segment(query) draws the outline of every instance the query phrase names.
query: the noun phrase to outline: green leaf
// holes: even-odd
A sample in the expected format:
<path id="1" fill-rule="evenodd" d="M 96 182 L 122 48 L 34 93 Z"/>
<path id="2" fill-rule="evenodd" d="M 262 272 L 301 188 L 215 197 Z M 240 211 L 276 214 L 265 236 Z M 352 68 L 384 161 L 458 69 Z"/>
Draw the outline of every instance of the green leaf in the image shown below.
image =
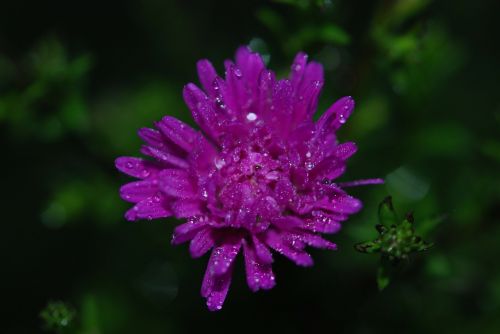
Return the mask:
<path id="1" fill-rule="evenodd" d="M 382 224 L 387 227 L 393 225 L 398 224 L 398 219 L 395 211 L 393 205 L 391 196 L 387 196 L 380 204 L 378 210 L 378 216 L 380 224 Z"/>

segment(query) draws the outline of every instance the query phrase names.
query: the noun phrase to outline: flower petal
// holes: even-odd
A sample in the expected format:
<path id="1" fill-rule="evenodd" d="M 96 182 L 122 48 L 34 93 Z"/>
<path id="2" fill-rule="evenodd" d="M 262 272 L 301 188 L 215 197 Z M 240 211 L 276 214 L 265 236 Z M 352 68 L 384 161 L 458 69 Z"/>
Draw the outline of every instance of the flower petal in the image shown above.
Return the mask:
<path id="1" fill-rule="evenodd" d="M 213 261 L 209 267 L 213 274 L 218 276 L 224 274 L 228 270 L 238 254 L 241 247 L 241 239 L 236 239 L 225 243 L 222 245 L 215 248 L 212 254 Z"/>
<path id="2" fill-rule="evenodd" d="M 275 231 L 271 230 L 266 233 L 265 240 L 266 244 L 279 253 L 287 257 L 296 263 L 297 265 L 306 267 L 313 265 L 313 260 L 309 254 L 301 250 L 292 247 L 284 241 L 281 235 Z"/>
<path id="3" fill-rule="evenodd" d="M 172 239 L 172 244 L 177 245 L 185 242 L 192 239 L 198 232 L 202 228 L 207 225 L 208 225 L 208 221 L 203 217 L 197 217 L 190 219 L 185 223 L 180 225 L 175 228 Z"/>
<path id="4" fill-rule="evenodd" d="M 132 203 L 136 203 L 153 196 L 159 192 L 158 184 L 158 180 L 152 179 L 153 180 L 148 180 L 132 182 L 124 185 L 120 188 L 120 194 L 121 198 Z"/>
<path id="5" fill-rule="evenodd" d="M 176 218 L 187 218 L 199 215 L 202 213 L 202 210 L 200 201 L 196 199 L 192 200 L 188 199 L 180 199 L 171 204 L 171 209 L 173 213 Z"/>
<path id="6" fill-rule="evenodd" d="M 337 130 L 347 121 L 347 119 L 351 114 L 354 108 L 355 104 L 353 99 L 349 96 L 341 98 L 337 101 L 321 116 L 317 122 L 317 129 L 322 132 L 329 133 L 335 132 Z"/>
<path id="7" fill-rule="evenodd" d="M 115 160 L 115 164 L 116 168 L 127 175 L 142 179 L 149 177 L 149 176 L 157 174 L 159 170 L 159 166 L 153 162 L 144 160 L 140 158 L 130 157 L 120 157 Z"/>
<path id="8" fill-rule="evenodd" d="M 195 85 L 190 83 L 184 87 L 183 96 L 186 104 L 190 110 L 194 119 L 203 131 L 206 134 L 212 138 L 216 139 L 218 135 L 218 127 L 219 121 L 212 105 L 206 94 Z"/>
<path id="9" fill-rule="evenodd" d="M 160 162 L 183 169 L 187 169 L 189 166 L 185 160 L 165 151 L 151 146 L 143 146 L 141 149 L 141 153 L 149 156 L 154 158 Z"/>
<path id="10" fill-rule="evenodd" d="M 204 90 L 208 95 L 212 97 L 216 95 L 216 91 L 214 89 L 214 84 L 213 86 L 214 81 L 217 76 L 216 70 L 214 68 L 211 62 L 206 59 L 202 59 L 197 62 L 197 66 L 198 76 Z"/>
<path id="11" fill-rule="evenodd" d="M 214 276 L 213 271 L 211 268 L 214 264 L 215 261 L 214 256 L 215 250 L 214 250 L 209 260 L 208 264 L 203 281 L 201 289 L 201 295 L 207 299 L 207 305 L 210 311 L 216 311 L 221 309 L 229 289 L 232 277 L 232 272 L 233 266 L 230 266 L 225 273 L 224 275 Z"/>
<path id="12" fill-rule="evenodd" d="M 334 212 L 334 213 L 347 214 L 352 214 L 357 212 L 362 209 L 362 204 L 360 200 L 346 194 L 340 194 L 335 197 L 331 200 L 326 198 L 319 200 L 314 203 L 314 207 Z"/>
<path id="13" fill-rule="evenodd" d="M 173 197 L 180 198 L 197 198 L 197 193 L 194 186 L 190 176 L 186 171 L 177 169 L 164 169 L 159 173 L 160 181 L 160 187 L 163 192 L 168 195 Z"/>
<path id="14" fill-rule="evenodd" d="M 194 142 L 198 136 L 196 131 L 186 124 L 175 118 L 168 116 L 164 116 L 161 121 L 156 123 L 157 128 L 170 140 L 181 148 L 188 152 L 192 150 Z"/>
<path id="15" fill-rule="evenodd" d="M 191 241 L 189 249 L 190 253 L 193 258 L 197 258 L 202 256 L 211 249 L 214 245 L 215 241 L 213 236 L 212 229 L 208 227 L 204 227 L 197 233 Z"/>
<path id="16" fill-rule="evenodd" d="M 327 240 L 316 234 L 308 233 L 301 233 L 300 236 L 301 240 L 305 242 L 308 245 L 317 248 L 332 250 L 336 250 L 337 249 L 337 245 Z"/>
<path id="17" fill-rule="evenodd" d="M 252 240 L 256 256 L 257 256 L 259 262 L 266 264 L 269 264 L 273 262 L 273 259 L 272 254 L 268 247 L 263 243 L 261 242 L 259 238 L 254 235 L 253 234 L 252 239 Z"/>
<path id="18" fill-rule="evenodd" d="M 337 158 L 342 160 L 346 160 L 356 153 L 357 149 L 357 145 L 353 142 L 345 142 L 347 143 L 343 143 L 336 146 L 334 153 Z"/>
<path id="19" fill-rule="evenodd" d="M 246 243 L 243 244 L 244 250 L 244 254 L 246 273 L 247 283 L 250 289 L 255 292 L 261 289 L 267 290 L 273 288 L 275 285 L 275 277 L 270 264 L 260 262 L 257 257 L 253 248 Z"/>
<path id="20" fill-rule="evenodd" d="M 125 218 L 130 221 L 134 221 L 140 219 L 147 219 L 149 220 L 159 218 L 163 218 L 171 216 L 172 214 L 166 207 L 165 199 L 161 198 L 151 197 L 146 199 L 145 199 L 138 203 L 132 208 L 128 210 L 125 214 Z"/>

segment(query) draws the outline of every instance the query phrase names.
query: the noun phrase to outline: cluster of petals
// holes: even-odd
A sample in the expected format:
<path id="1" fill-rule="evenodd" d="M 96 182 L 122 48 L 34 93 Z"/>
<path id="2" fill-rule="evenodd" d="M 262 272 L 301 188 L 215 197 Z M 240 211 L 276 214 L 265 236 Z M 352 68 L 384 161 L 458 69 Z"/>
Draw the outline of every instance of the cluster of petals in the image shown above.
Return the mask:
<path id="1" fill-rule="evenodd" d="M 308 62 L 305 53 L 299 53 L 294 60 L 289 78 L 277 79 L 274 73 L 266 68 L 261 56 L 246 47 L 240 47 L 236 53 L 235 61 L 225 60 L 225 78 L 219 77 L 209 60 L 201 60 L 196 64 L 202 89 L 191 83 L 184 87 L 183 96 L 199 131 L 173 117 L 167 116 L 155 123 L 154 129 L 144 128 L 139 130 L 139 135 L 145 143 L 140 152 L 149 158 L 120 157 L 116 161 L 116 168 L 139 180 L 123 185 L 120 191 L 121 198 L 135 204 L 124 216 L 129 220 L 166 218 L 172 216 L 186 221 L 175 228 L 172 241 L 175 245 L 188 242 L 192 257 L 197 258 L 211 252 L 201 290 L 210 310 L 221 310 L 230 285 L 235 259 L 239 253 L 243 253 L 247 282 L 252 291 L 272 289 L 276 283 L 272 268 L 273 252 L 281 254 L 300 266 L 311 266 L 314 262 L 306 250 L 308 246 L 332 250 L 337 248 L 335 244 L 323 238 L 322 234 L 338 233 L 343 221 L 361 209 L 362 205 L 359 200 L 347 194 L 343 188 L 354 185 L 380 183 L 379 178 L 338 184 L 335 180 L 346 170 L 346 161 L 358 150 L 354 142 L 337 142 L 336 132 L 347 120 L 355 107 L 352 97 L 344 97 L 333 104 L 316 122 L 313 118 L 323 83 L 323 68 L 318 62 Z"/>

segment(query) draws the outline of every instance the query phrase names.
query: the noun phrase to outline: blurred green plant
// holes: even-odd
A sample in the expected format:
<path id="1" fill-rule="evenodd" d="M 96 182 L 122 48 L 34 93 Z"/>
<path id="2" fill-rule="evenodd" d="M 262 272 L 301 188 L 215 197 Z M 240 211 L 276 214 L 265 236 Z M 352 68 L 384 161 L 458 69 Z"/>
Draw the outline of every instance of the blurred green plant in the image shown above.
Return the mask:
<path id="1" fill-rule="evenodd" d="M 69 331 L 73 326 L 76 315 L 76 311 L 73 307 L 66 303 L 61 301 L 50 301 L 45 308 L 41 311 L 40 316 L 43 322 L 42 326 L 46 331 L 50 331 L 56 333 L 69 333 Z"/>
<path id="2" fill-rule="evenodd" d="M 44 38 L 27 57 L 17 64 L 10 60 L 4 55 L 0 54 L 0 87 L 5 87 L 0 92 L 0 122 L 7 123 L 14 136 L 29 139 L 39 139 L 50 142 L 60 139 L 68 132 L 83 133 L 89 128 L 87 107 L 83 92 L 86 78 L 92 63 L 90 55 L 82 55 L 70 59 L 66 50 L 56 38 Z"/>
<path id="3" fill-rule="evenodd" d="M 369 254 L 378 253 L 381 255 L 381 262 L 378 270 L 377 281 L 379 289 L 382 290 L 388 285 L 392 277 L 398 268 L 402 260 L 408 261 L 411 254 L 427 250 L 434 245 L 425 241 L 415 233 L 413 213 L 407 213 L 403 220 L 399 219 L 394 209 L 391 197 L 389 195 L 379 206 L 378 214 L 379 222 L 375 227 L 379 234 L 376 240 L 359 243 L 355 245 L 355 249 L 360 252 Z"/>

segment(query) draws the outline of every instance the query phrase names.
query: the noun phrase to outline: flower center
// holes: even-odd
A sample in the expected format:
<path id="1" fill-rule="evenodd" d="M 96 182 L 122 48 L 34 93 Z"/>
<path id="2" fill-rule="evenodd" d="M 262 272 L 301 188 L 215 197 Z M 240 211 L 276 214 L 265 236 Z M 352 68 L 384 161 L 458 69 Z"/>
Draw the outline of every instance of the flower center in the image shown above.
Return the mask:
<path id="1" fill-rule="evenodd" d="M 221 153 L 220 157 L 214 161 L 216 171 L 212 177 L 218 178 L 219 184 L 216 194 L 218 211 L 225 213 L 219 218 L 222 225 L 234 227 L 242 227 L 253 231 L 266 229 L 271 219 L 280 215 L 282 210 L 274 198 L 274 186 L 283 173 L 280 163 L 266 149 L 259 145 L 253 144 L 246 147 L 237 147 L 230 151 Z"/>

